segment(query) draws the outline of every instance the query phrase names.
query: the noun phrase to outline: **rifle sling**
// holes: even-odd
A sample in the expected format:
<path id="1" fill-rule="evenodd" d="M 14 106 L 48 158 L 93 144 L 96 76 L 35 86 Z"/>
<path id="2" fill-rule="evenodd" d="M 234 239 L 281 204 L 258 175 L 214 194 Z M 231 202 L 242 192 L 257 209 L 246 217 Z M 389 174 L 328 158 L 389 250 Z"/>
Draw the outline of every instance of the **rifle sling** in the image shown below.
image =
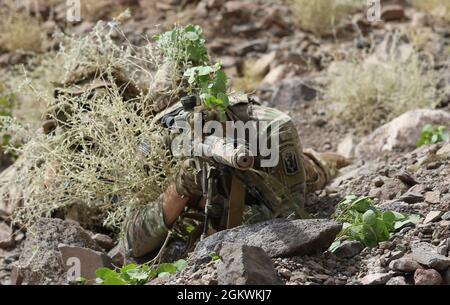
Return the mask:
<path id="1" fill-rule="evenodd" d="M 245 199 L 246 189 L 246 185 L 240 180 L 234 176 L 232 178 L 230 194 L 229 201 L 229 205 L 227 223 L 227 229 L 229 229 L 241 225 L 243 216 Z"/>

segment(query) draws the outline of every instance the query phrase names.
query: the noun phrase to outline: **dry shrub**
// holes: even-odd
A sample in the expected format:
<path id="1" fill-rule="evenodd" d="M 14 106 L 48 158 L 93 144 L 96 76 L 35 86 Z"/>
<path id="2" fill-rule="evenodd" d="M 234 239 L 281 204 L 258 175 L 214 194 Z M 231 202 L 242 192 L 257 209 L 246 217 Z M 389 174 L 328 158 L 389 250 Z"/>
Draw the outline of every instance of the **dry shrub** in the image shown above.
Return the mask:
<path id="1" fill-rule="evenodd" d="M 337 63 L 335 69 L 327 75 L 327 87 L 325 93 L 326 100 L 336 107 L 336 113 L 340 119 L 363 133 L 369 132 L 384 123 L 407 111 L 418 108 L 433 108 L 442 100 L 449 88 L 436 88 L 440 78 L 438 71 L 433 70 L 433 64 L 428 61 L 422 61 L 418 53 L 414 53 L 406 60 L 399 60 L 394 54 L 389 54 L 387 59 L 368 62 L 359 61 L 355 62 L 342 61 Z"/>
<path id="2" fill-rule="evenodd" d="M 45 46 L 46 40 L 45 32 L 39 19 L 31 16 L 26 12 L 18 10 L 12 6 L 8 5 L 4 5 L 3 7 L 0 7 L 0 50 L 9 52 L 13 52 L 18 50 L 36 52 L 42 52 Z"/>
<path id="3" fill-rule="evenodd" d="M 416 7 L 420 9 L 425 11 L 438 20 L 440 20 L 446 22 L 450 22 L 450 0 L 412 0 L 412 4 Z"/>
<path id="4" fill-rule="evenodd" d="M 253 67 L 256 61 L 254 60 L 249 60 L 244 63 L 242 77 L 235 78 L 233 81 L 233 89 L 237 91 L 246 92 L 250 92 L 256 89 L 263 79 L 263 76 L 254 71 Z"/>
<path id="5" fill-rule="evenodd" d="M 19 175 L 16 182 L 23 191 L 23 206 L 15 211 L 13 218 L 15 223 L 27 226 L 40 217 L 52 215 L 56 212 L 81 211 L 77 214 L 97 215 L 94 219 L 81 219 L 83 225 L 102 225 L 115 228 L 119 227 L 129 211 L 139 206 L 151 203 L 164 191 L 179 169 L 177 160 L 173 159 L 161 141 L 162 127 L 154 124 L 151 110 L 156 100 L 154 94 L 147 94 L 147 89 L 156 86 L 157 75 L 163 68 L 166 72 L 164 80 L 166 91 L 160 91 L 158 97 L 170 101 L 179 86 L 175 79 L 179 79 L 178 68 L 167 69 L 171 60 L 160 55 L 154 44 L 141 47 L 114 44 L 110 34 L 118 30 L 118 23 L 114 21 L 109 23 L 99 22 L 90 34 L 82 38 L 65 37 L 59 57 L 62 63 L 61 82 L 70 88 L 76 85 L 76 80 L 92 74 L 99 80 L 107 81 L 112 85 L 106 90 L 96 92 L 93 96 L 87 92 L 80 96 L 62 95 L 54 101 L 47 100 L 64 113 L 64 120 L 58 115 L 62 112 L 50 112 L 51 118 L 58 122 L 56 130 L 47 135 L 25 129 L 13 121 L 5 122 L 5 131 L 19 135 L 26 144 L 16 151 L 20 154 Z M 148 86 L 138 92 L 135 98 L 124 98 L 124 88 L 140 81 Z M 129 82 L 119 86 L 116 71 L 120 71 Z"/>
<path id="6" fill-rule="evenodd" d="M 320 36 L 333 33 L 334 28 L 350 14 L 362 8 L 364 2 L 360 0 L 313 0 L 315 1 L 307 0 L 287 0 L 293 15 L 294 22 L 302 29 L 309 31 Z"/>

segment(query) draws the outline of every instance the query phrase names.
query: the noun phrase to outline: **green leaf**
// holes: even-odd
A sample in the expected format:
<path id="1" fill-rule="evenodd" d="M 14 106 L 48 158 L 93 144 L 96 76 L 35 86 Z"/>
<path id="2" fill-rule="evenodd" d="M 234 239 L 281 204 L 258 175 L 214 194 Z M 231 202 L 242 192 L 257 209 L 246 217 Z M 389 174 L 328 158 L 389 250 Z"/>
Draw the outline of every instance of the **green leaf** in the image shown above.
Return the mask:
<path id="1" fill-rule="evenodd" d="M 122 267 L 120 270 L 121 273 L 127 273 L 127 271 L 134 269 L 136 269 L 138 266 L 135 264 L 131 264 L 133 263 L 129 264 L 128 264 Z"/>
<path id="2" fill-rule="evenodd" d="M 191 31 L 184 33 L 185 38 L 192 41 L 195 41 L 199 39 L 199 35 L 196 33 L 192 31 Z"/>
<path id="3" fill-rule="evenodd" d="M 366 224 L 371 225 L 375 225 L 376 223 L 376 215 L 374 211 L 372 210 L 367 210 L 363 215 L 363 220 Z"/>
<path id="4" fill-rule="evenodd" d="M 171 275 L 171 273 L 169 272 L 162 272 L 158 274 L 158 277 L 167 277 Z"/>
<path id="5" fill-rule="evenodd" d="M 175 273 L 177 272 L 177 268 L 172 264 L 166 263 L 164 263 L 158 266 L 157 271 L 158 275 L 160 273 L 166 272 L 171 273 Z"/>
<path id="6" fill-rule="evenodd" d="M 126 272 L 129 276 L 131 279 L 138 280 L 146 280 L 148 278 L 148 274 L 145 272 L 138 269 L 131 269 Z"/>
<path id="7" fill-rule="evenodd" d="M 106 277 L 102 283 L 104 285 L 125 285 L 128 283 L 122 279 L 118 277 Z"/>
<path id="8" fill-rule="evenodd" d="M 96 273 L 96 277 L 101 278 L 106 278 L 108 276 L 114 275 L 117 273 L 112 270 L 108 268 L 104 268 L 104 267 L 96 270 L 95 275 Z"/>
<path id="9" fill-rule="evenodd" d="M 177 271 L 180 271 L 186 268 L 187 266 L 187 261 L 183 259 L 180 259 L 173 263 L 174 266 L 176 267 Z"/>

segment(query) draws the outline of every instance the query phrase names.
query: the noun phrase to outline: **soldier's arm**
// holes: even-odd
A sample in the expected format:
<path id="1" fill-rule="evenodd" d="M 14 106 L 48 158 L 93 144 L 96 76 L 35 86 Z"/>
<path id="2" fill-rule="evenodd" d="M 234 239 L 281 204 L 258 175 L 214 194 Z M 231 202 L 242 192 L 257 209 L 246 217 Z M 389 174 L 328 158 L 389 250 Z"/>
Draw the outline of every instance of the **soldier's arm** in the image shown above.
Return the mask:
<path id="1" fill-rule="evenodd" d="M 155 201 L 150 203 L 143 207 L 131 212 L 126 221 L 125 226 L 124 246 L 127 252 L 134 257 L 138 257 L 143 256 L 155 250 L 161 246 L 167 236 L 169 230 L 173 224 L 183 211 L 190 198 L 186 196 L 178 195 L 175 184 L 171 184 L 163 194 Z"/>

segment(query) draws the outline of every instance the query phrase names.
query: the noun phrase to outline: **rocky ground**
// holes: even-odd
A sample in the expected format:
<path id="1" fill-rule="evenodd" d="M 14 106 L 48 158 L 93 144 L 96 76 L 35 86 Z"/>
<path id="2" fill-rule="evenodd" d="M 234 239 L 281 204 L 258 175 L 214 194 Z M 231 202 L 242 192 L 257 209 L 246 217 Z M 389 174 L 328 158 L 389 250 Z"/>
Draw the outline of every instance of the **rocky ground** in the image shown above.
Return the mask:
<path id="1" fill-rule="evenodd" d="M 220 58 L 235 88 L 245 86 L 261 103 L 282 109 L 291 115 L 298 128 L 304 146 L 321 152 L 336 151 L 352 159 L 352 165 L 342 169 L 340 175 L 323 190 L 308 196 L 307 211 L 314 217 L 322 220 L 288 222 L 276 221 L 235 229 L 231 232 L 220 233 L 201 242 L 189 257 L 187 268 L 174 276 L 152 280 L 149 284 L 219 284 L 248 283 L 326 285 L 366 284 L 393 285 L 424 284 L 450 284 L 450 143 L 441 143 L 416 149 L 415 144 L 422 126 L 428 123 L 450 125 L 449 102 L 443 101 L 439 108 L 409 112 L 365 135 L 335 118 L 332 110 L 322 99 L 321 80 L 334 58 L 350 58 L 363 56 L 369 40 L 344 23 L 338 30 L 336 39 L 320 39 L 309 33 L 296 30 L 287 7 L 278 1 L 241 1 L 203 0 L 178 12 L 174 9 L 185 1 L 154 1 L 124 24 L 124 33 L 129 34 L 133 43 L 140 43 L 144 34 L 151 35 L 171 26 L 175 20 L 203 25 L 209 50 L 215 58 Z M 105 235 L 85 230 L 75 223 L 56 219 L 44 220 L 26 232 L 10 227 L 7 208 L 0 204 L 0 250 L 0 284 L 41 283 L 66 283 L 65 274 L 67 267 L 61 263 L 60 256 L 74 251 L 91 263 L 88 275 L 94 266 L 123 263 L 123 257 L 113 249 L 115 241 Z M 340 225 L 331 220 L 335 205 L 349 193 L 373 197 L 380 210 L 391 210 L 420 216 L 420 223 L 397 230 L 390 239 L 374 248 L 363 247 L 359 242 L 346 242 L 338 252 L 330 253 L 327 249 L 340 229 Z M 373 41 L 382 41 L 387 32 L 422 22 L 426 26 L 421 14 L 408 6 L 392 6 L 404 1 L 385 1 L 384 14 L 391 17 L 375 25 L 368 25 L 363 29 L 371 34 Z M 444 64 L 447 59 L 440 50 L 449 44 L 449 30 L 433 27 L 433 39 L 437 39 L 431 51 L 442 68 L 443 82 L 448 74 Z M 28 56 L 11 53 L 0 54 L 0 68 L 5 72 Z M 45 21 L 50 34 L 58 25 L 64 24 L 64 10 L 58 6 L 52 18 Z M 78 33 L 87 32 L 93 25 L 93 21 L 85 21 L 68 30 Z M 252 64 L 254 81 L 244 80 L 248 63 Z M 222 257 L 222 261 L 212 261 L 207 254 L 214 250 Z M 354 14 L 354 21 L 362 20 L 362 14 Z M 246 240 L 245 246 L 235 242 Z"/>

